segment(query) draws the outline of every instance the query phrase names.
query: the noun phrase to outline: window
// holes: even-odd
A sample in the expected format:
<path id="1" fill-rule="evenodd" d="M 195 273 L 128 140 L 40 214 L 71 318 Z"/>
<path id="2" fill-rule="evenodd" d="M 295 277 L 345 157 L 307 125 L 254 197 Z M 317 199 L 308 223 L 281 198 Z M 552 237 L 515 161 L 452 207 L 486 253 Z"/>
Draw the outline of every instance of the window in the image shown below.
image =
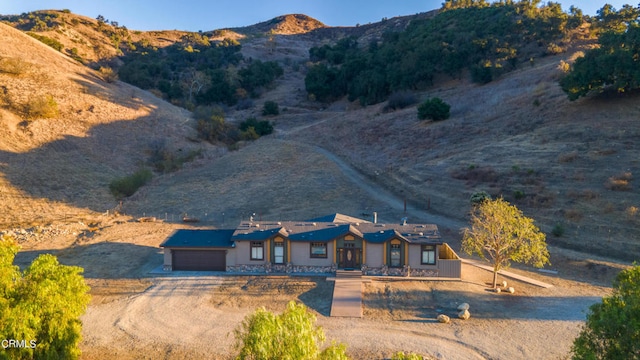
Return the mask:
<path id="1" fill-rule="evenodd" d="M 251 242 L 251 260 L 264 260 L 264 243 L 262 242 Z"/>
<path id="2" fill-rule="evenodd" d="M 422 245 L 421 252 L 421 264 L 434 265 L 436 261 L 435 260 L 435 256 L 436 246 L 434 245 Z"/>
<path id="3" fill-rule="evenodd" d="M 401 265 L 401 244 L 399 243 L 395 244 L 393 242 L 390 246 L 390 257 L 391 263 L 389 264 L 393 267 L 400 267 Z"/>
<path id="4" fill-rule="evenodd" d="M 284 244 L 281 240 L 279 243 L 276 239 L 276 241 L 274 244 L 274 257 L 273 262 L 276 264 L 283 264 L 284 262 Z"/>
<path id="5" fill-rule="evenodd" d="M 325 243 L 311 243 L 311 250 L 310 257 L 313 258 L 327 258 L 327 244 Z"/>

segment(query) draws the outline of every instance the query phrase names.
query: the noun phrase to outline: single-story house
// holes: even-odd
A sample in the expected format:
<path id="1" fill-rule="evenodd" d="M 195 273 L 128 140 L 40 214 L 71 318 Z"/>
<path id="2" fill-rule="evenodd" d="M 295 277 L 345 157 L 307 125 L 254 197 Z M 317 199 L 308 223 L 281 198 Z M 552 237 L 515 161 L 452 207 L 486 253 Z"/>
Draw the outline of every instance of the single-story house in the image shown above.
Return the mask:
<path id="1" fill-rule="evenodd" d="M 335 214 L 306 221 L 242 221 L 236 229 L 212 230 L 178 230 L 160 245 L 164 250 L 164 269 L 169 270 L 208 270 L 234 272 L 277 273 L 333 273 L 338 269 L 360 270 L 366 275 L 420 276 L 454 278 L 461 278 L 461 261 L 452 249 L 442 240 L 436 224 L 409 224 L 405 222 L 394 224 L 382 224 L 339 214 Z"/>

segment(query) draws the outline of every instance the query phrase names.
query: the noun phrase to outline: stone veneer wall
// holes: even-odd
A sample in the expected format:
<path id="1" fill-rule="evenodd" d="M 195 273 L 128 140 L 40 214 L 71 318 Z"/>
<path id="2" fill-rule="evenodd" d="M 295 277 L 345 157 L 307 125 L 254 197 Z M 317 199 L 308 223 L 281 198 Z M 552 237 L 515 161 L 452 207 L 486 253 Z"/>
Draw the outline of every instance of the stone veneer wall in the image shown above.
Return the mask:
<path id="1" fill-rule="evenodd" d="M 288 263 L 285 265 L 267 263 L 258 265 L 243 265 L 227 266 L 227 272 L 244 273 L 261 273 L 268 274 L 272 273 L 279 274 L 303 273 L 320 274 L 335 274 L 337 268 L 336 264 L 329 266 L 315 266 L 295 265 Z M 363 275 L 372 276 L 386 276 L 409 277 L 438 277 L 438 271 L 435 269 L 412 269 L 406 265 L 401 268 L 393 268 L 385 265 L 379 268 L 372 268 L 362 264 L 362 271 Z"/>
<path id="2" fill-rule="evenodd" d="M 389 267 L 385 265 L 379 268 L 371 268 L 363 264 L 362 269 L 363 274 L 369 276 L 391 276 L 414 277 L 438 277 L 438 270 L 434 269 L 411 269 L 410 266 L 406 265 L 401 268 Z"/>
<path id="3" fill-rule="evenodd" d="M 248 273 L 263 273 L 267 274 L 272 273 L 281 273 L 285 274 L 296 273 L 329 274 L 335 273 L 337 266 L 334 264 L 330 266 L 314 266 L 294 265 L 291 263 L 287 263 L 286 265 L 266 263 L 268 264 L 252 265 L 245 265 L 227 266 L 226 270 L 227 272 Z"/>

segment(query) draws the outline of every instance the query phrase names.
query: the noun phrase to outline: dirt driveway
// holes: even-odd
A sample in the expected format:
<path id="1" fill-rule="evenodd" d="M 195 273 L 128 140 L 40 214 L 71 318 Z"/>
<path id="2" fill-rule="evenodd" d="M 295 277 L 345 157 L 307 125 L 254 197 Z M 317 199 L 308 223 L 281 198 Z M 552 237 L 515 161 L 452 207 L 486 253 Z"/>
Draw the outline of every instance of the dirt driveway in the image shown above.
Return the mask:
<path id="1" fill-rule="evenodd" d="M 410 351 L 445 359 L 557 359 L 566 357 L 584 319 L 584 311 L 606 293 L 608 289 L 555 278 L 544 279 L 556 285 L 548 290 L 517 282 L 509 283 L 517 289 L 515 294 L 495 294 L 486 290 L 486 283 L 492 278 L 490 273 L 465 265 L 463 282 L 405 281 L 374 280 L 364 285 L 364 317 L 360 319 L 328 317 L 332 293 L 332 282 L 320 277 L 234 276 L 175 276 L 150 278 L 148 287 L 102 302 L 99 294 L 83 318 L 83 359 L 100 359 L 113 356 L 122 359 L 155 358 L 178 359 L 227 359 L 233 356 L 233 331 L 246 315 L 262 305 L 275 312 L 282 310 L 288 300 L 304 302 L 317 316 L 318 322 L 325 330 L 328 339 L 346 343 L 353 359 L 381 359 L 390 357 L 396 351 Z M 464 321 L 455 318 L 457 306 L 463 302 L 470 303 L 471 319 Z M 440 324 L 434 320 L 440 312 L 452 317 L 451 324 Z"/>

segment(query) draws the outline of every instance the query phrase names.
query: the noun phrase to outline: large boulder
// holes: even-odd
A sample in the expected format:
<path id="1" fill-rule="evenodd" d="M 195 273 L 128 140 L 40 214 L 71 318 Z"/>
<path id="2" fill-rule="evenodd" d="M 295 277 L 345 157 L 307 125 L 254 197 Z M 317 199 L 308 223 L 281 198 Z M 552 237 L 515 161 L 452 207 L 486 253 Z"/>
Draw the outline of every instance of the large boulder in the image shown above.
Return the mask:
<path id="1" fill-rule="evenodd" d="M 458 317 L 459 318 L 463 320 L 466 320 L 470 318 L 470 312 L 467 310 L 463 310 L 459 312 Z"/>
<path id="2" fill-rule="evenodd" d="M 450 321 L 450 320 L 449 316 L 443 314 L 439 314 L 437 318 L 437 321 L 441 323 L 449 323 Z"/>

